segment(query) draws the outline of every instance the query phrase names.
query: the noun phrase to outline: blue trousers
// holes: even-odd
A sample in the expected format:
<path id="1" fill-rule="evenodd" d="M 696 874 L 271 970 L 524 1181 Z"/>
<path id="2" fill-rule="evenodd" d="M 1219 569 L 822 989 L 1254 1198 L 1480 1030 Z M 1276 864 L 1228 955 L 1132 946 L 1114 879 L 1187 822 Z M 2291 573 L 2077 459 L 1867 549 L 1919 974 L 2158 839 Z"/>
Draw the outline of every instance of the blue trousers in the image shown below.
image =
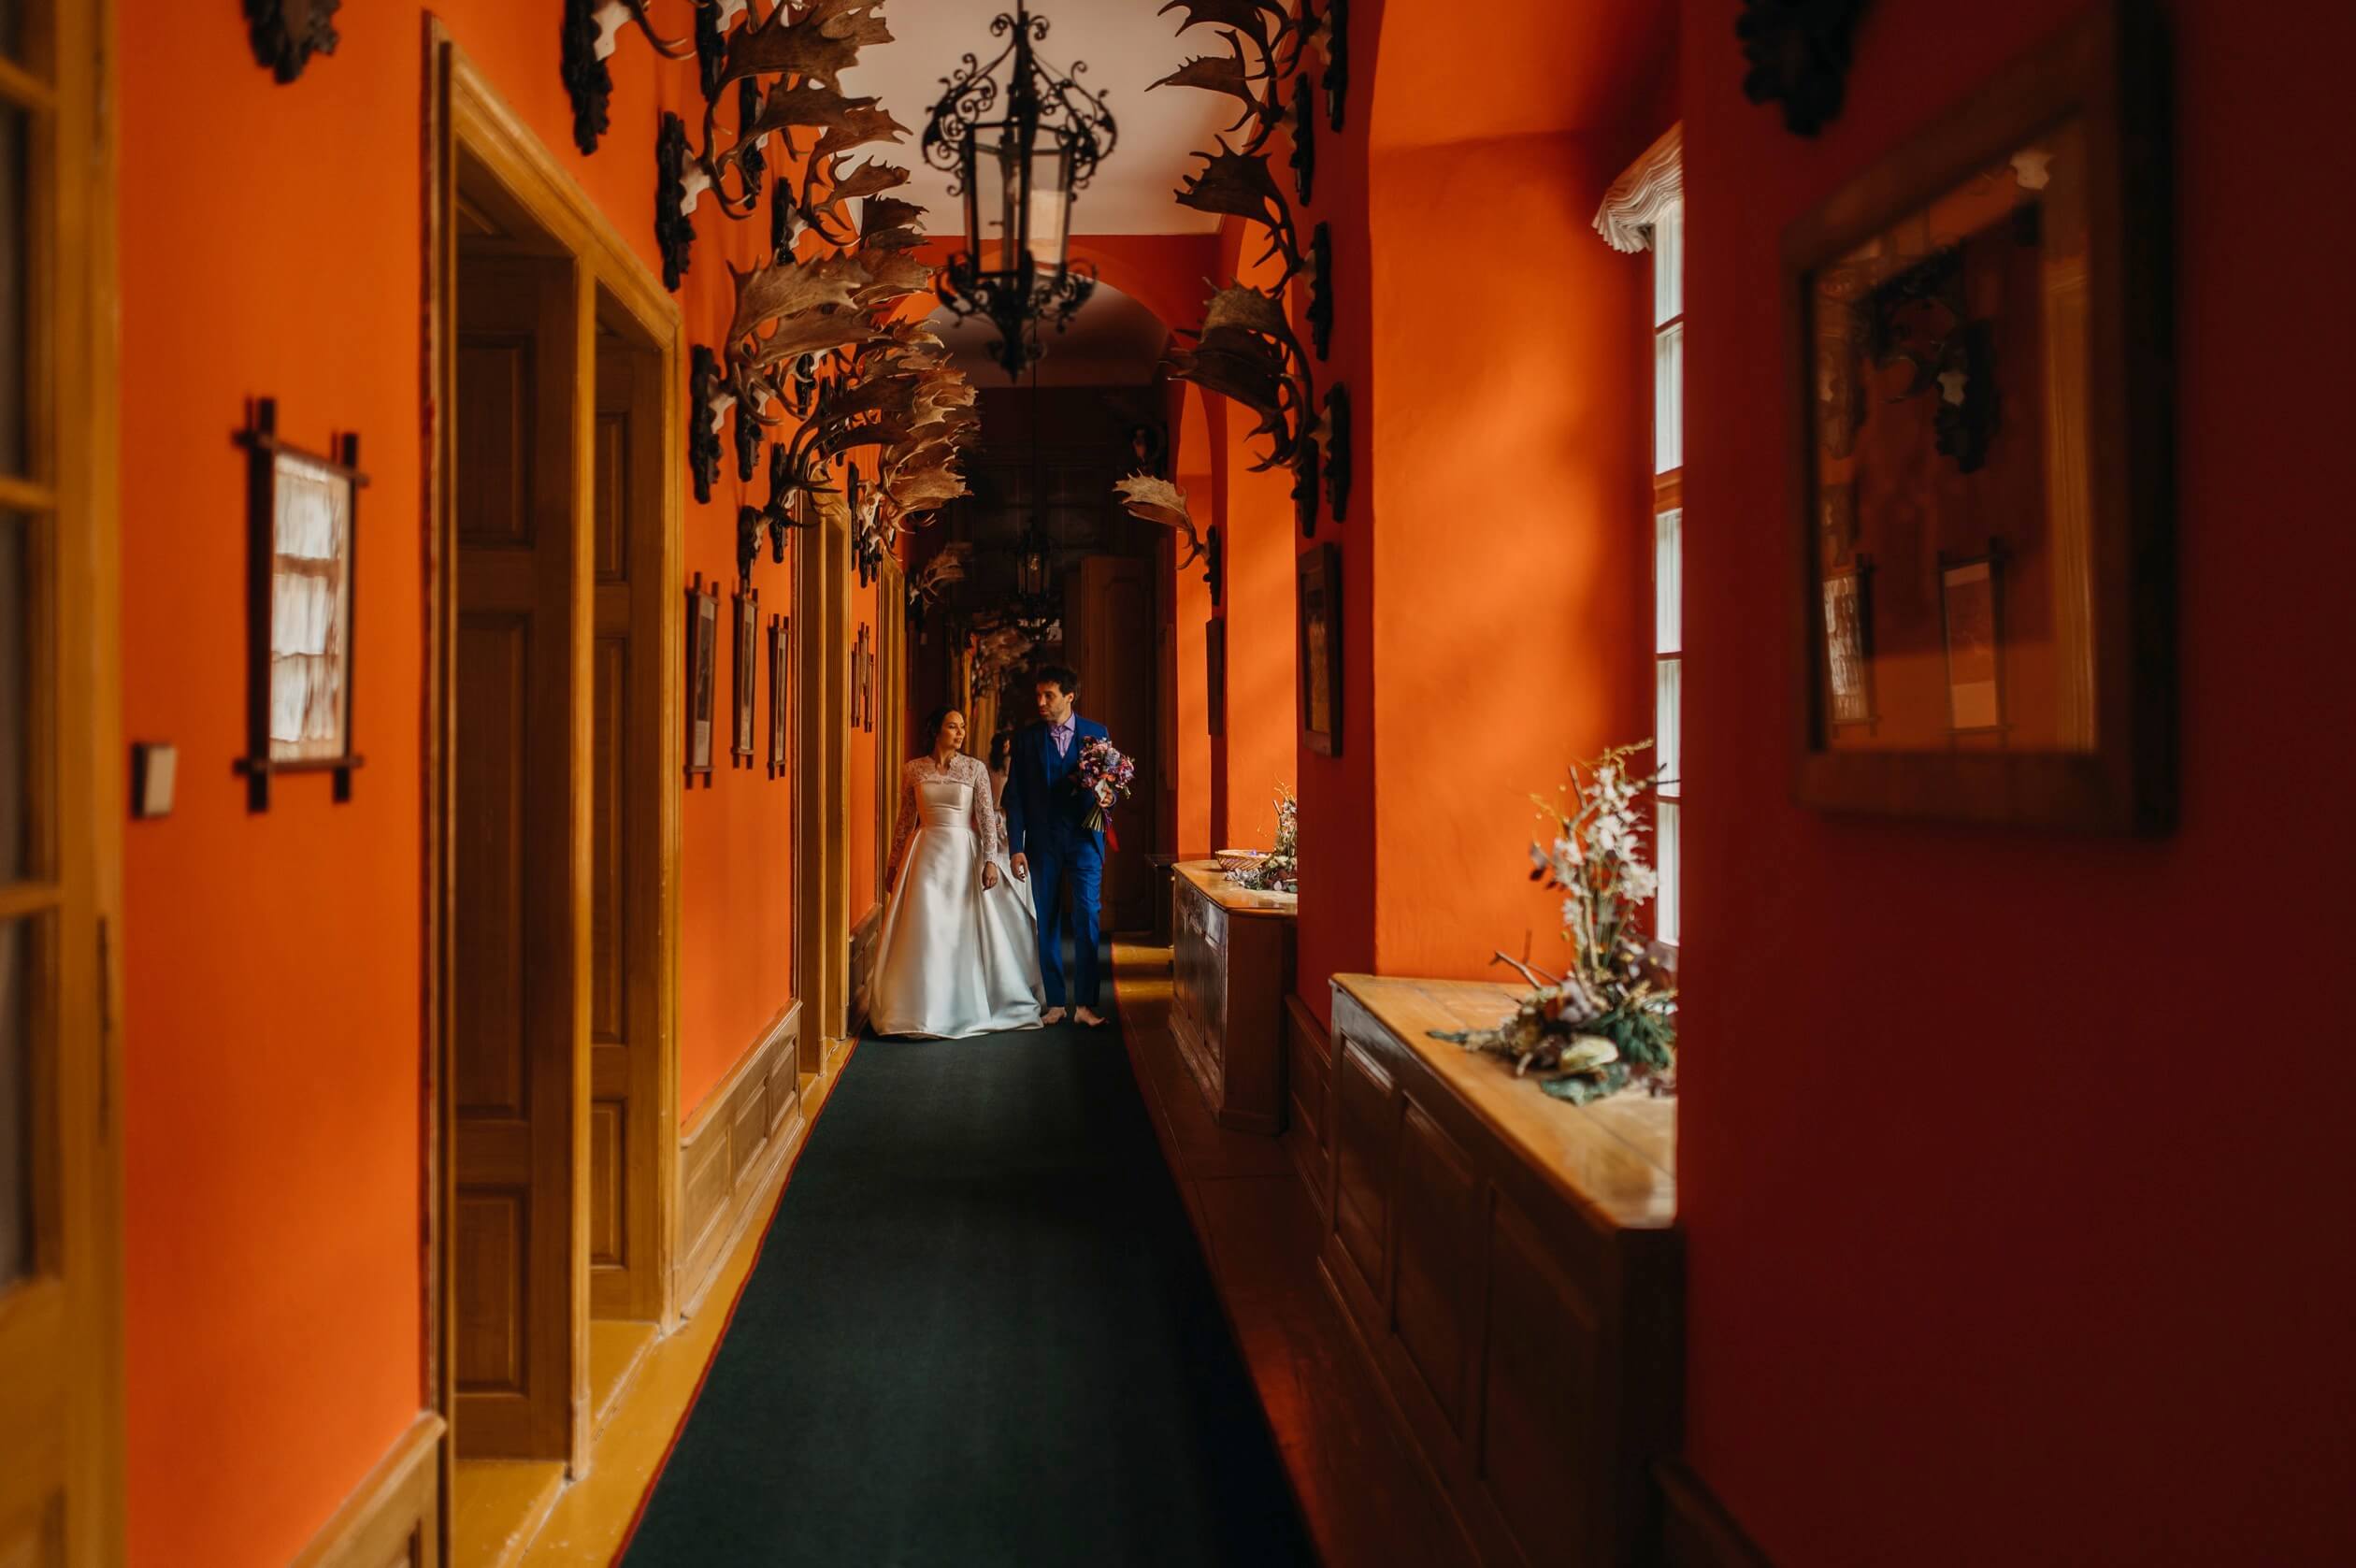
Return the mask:
<path id="1" fill-rule="evenodd" d="M 1099 899 L 1103 860 L 1101 848 L 1092 838 L 1070 845 L 1042 844 L 1037 835 L 1027 857 L 1038 927 L 1039 956 L 1046 1005 L 1055 1008 L 1068 1003 L 1061 955 L 1061 937 L 1064 924 L 1061 893 L 1067 881 L 1073 891 L 1072 923 L 1077 959 L 1070 991 L 1072 1005 L 1096 1008 L 1099 999 Z"/>

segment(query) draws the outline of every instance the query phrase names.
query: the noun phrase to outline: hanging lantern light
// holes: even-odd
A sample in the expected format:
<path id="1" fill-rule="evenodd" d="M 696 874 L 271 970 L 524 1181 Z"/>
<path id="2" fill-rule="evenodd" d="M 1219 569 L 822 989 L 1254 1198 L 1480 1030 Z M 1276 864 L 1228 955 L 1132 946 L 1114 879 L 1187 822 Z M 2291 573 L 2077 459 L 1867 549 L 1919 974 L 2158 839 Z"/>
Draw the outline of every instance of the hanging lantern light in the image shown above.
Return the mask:
<path id="1" fill-rule="evenodd" d="M 1038 328 L 1044 322 L 1061 330 L 1092 293 L 1094 270 L 1069 258 L 1071 210 L 1077 192 L 1088 184 L 1099 161 L 1111 152 L 1118 133 L 1101 97 L 1075 84 L 1085 62 L 1061 77 L 1037 59 L 1032 47 L 1048 36 L 1048 22 L 1018 7 L 993 20 L 992 36 L 1012 39 L 985 66 L 969 53 L 933 109 L 920 144 L 927 163 L 953 175 L 952 194 L 964 199 L 965 248 L 937 273 L 936 291 L 943 306 L 960 320 L 978 315 L 990 320 L 999 336 L 992 355 L 1015 379 L 1042 354 Z"/>

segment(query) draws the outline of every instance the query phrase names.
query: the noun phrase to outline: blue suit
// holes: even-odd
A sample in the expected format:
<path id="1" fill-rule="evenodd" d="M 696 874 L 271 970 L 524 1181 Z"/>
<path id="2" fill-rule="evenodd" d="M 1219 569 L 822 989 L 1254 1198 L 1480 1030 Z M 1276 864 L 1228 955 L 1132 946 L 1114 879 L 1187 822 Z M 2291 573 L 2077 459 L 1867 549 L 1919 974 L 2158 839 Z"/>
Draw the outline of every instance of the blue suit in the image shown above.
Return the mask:
<path id="1" fill-rule="evenodd" d="M 1061 890 L 1067 878 L 1072 888 L 1076 960 L 1071 1000 L 1076 1005 L 1095 1008 L 1099 996 L 1099 900 L 1104 851 L 1103 832 L 1083 830 L 1086 806 L 1072 794 L 1068 782 L 1088 740 L 1110 738 L 1104 726 L 1076 715 L 1069 753 L 1059 755 L 1045 721 L 1035 722 L 1016 734 L 1012 745 L 1004 802 L 1010 853 L 1026 855 L 1036 912 L 1041 969 L 1047 1006 L 1061 1007 L 1067 1002 L 1061 954 Z"/>

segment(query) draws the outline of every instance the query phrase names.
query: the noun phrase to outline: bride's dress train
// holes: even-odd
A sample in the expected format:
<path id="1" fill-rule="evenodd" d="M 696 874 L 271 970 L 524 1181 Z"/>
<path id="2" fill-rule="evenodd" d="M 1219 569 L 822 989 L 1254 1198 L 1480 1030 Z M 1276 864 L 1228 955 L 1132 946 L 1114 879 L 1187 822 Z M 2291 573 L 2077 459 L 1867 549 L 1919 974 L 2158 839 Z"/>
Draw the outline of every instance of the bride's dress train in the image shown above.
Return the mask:
<path id="1" fill-rule="evenodd" d="M 979 759 L 958 755 L 943 769 L 928 755 L 912 759 L 902 769 L 899 822 L 890 864 L 896 869 L 874 963 L 869 1006 L 870 1027 L 878 1034 L 955 1038 L 1038 1027 L 1040 978 L 1034 913 L 1028 889 L 1013 880 L 1002 855 L 1003 838 L 985 770 Z M 998 885 L 984 889 L 981 872 L 984 864 L 998 866 Z"/>

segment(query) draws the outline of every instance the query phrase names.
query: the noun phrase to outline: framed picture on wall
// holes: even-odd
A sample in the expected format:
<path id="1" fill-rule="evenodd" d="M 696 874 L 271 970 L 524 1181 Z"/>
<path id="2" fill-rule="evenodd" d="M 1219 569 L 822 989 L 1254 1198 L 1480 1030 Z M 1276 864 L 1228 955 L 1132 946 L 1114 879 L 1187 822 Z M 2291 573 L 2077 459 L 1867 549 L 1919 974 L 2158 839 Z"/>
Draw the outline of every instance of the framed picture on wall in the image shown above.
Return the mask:
<path id="1" fill-rule="evenodd" d="M 862 699 L 862 730 L 872 734 L 876 724 L 877 674 L 880 658 L 878 640 L 870 627 L 863 625 L 862 635 L 867 640 L 869 652 L 864 664 L 865 682 Z"/>
<path id="2" fill-rule="evenodd" d="M 267 809 L 272 774 L 309 771 L 332 772 L 337 800 L 350 799 L 352 770 L 361 764 L 352 745 L 353 627 L 356 606 L 356 517 L 358 492 L 368 481 L 358 469 L 358 438 L 341 437 L 332 458 L 309 453 L 278 439 L 274 398 L 255 402 L 250 425 L 237 439 L 249 453 L 250 604 L 249 745 L 238 765 L 248 777 L 250 808 Z"/>
<path id="3" fill-rule="evenodd" d="M 748 584 L 734 596 L 735 618 L 732 649 L 734 708 L 732 763 L 752 767 L 755 754 L 759 628 L 756 590 Z"/>
<path id="4" fill-rule="evenodd" d="M 1226 670 L 1225 645 L 1225 624 L 1222 618 L 1214 617 L 1207 621 L 1205 630 L 1208 733 L 1215 737 L 1224 734 Z"/>
<path id="5" fill-rule="evenodd" d="M 1795 750 L 1800 800 L 1832 810 L 2103 831 L 2164 832 L 2176 814 L 2169 293 L 2164 73 L 2147 8 L 2114 3 L 2096 9 L 1991 80 L 1979 94 L 1891 151 L 1786 232 L 1784 254 L 1801 682 Z"/>
<path id="6" fill-rule="evenodd" d="M 717 632 L 719 610 L 717 583 L 707 589 L 698 572 L 688 590 L 686 671 L 688 691 L 685 771 L 691 784 L 699 774 L 708 786 L 711 781 L 714 747 L 713 721 Z"/>
<path id="7" fill-rule="evenodd" d="M 1341 755 L 1343 655 L 1341 640 L 1341 563 L 1339 547 L 1329 543 L 1314 546 L 1297 556 L 1297 612 L 1299 710 L 1304 741 L 1311 750 L 1329 756 Z"/>
<path id="8" fill-rule="evenodd" d="M 1873 715 L 1869 673 L 1871 650 L 1871 561 L 1860 556 L 1843 567 L 1827 570 L 1822 583 L 1825 645 L 1831 723 L 1839 726 L 1872 723 Z"/>
<path id="9" fill-rule="evenodd" d="M 773 779 L 784 776 L 788 763 L 790 706 L 789 640 L 790 618 L 779 615 L 770 617 L 768 630 L 767 652 L 769 689 L 769 741 L 768 762 L 769 776 Z"/>

